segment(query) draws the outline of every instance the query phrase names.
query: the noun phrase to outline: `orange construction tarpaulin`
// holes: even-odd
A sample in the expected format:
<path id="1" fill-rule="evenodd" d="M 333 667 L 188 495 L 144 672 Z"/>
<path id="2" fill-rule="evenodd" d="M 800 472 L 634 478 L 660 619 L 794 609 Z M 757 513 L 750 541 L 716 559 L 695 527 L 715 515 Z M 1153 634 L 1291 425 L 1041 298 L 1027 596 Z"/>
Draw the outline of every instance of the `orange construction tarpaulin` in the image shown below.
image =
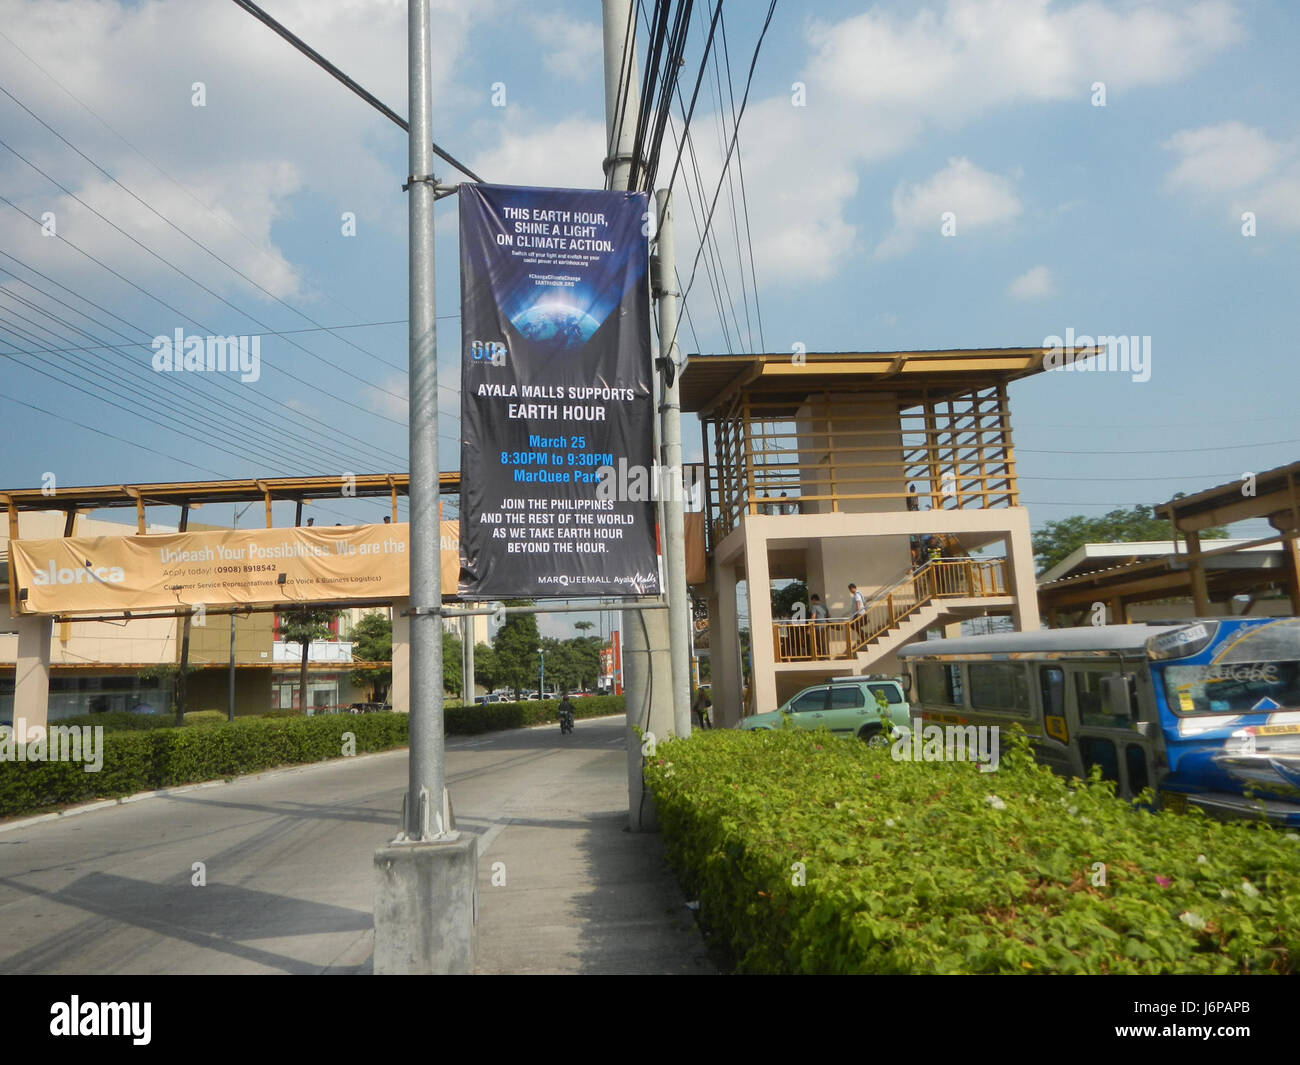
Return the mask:
<path id="1" fill-rule="evenodd" d="M 280 528 L 11 541 L 10 552 L 21 614 L 101 613 L 189 607 L 403 598 L 409 591 L 409 526 L 405 524 Z M 441 577 L 444 594 L 456 595 L 459 573 L 459 522 L 440 522 Z"/>

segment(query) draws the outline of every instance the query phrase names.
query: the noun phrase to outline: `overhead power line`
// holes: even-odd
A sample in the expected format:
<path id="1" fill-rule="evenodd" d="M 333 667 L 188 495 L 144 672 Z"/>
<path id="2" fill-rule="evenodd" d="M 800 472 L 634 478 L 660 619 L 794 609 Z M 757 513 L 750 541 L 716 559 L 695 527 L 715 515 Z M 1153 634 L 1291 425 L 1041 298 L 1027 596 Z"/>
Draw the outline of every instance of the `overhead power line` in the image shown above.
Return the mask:
<path id="1" fill-rule="evenodd" d="M 71 90 L 0 29 L 0 37 L 67 97 L 76 103 L 119 141 L 146 163 L 223 228 L 239 236 L 255 254 L 277 267 L 281 264 L 269 254 L 262 244 L 243 231 L 227 213 L 217 212 L 125 136 L 79 96 Z M 335 293 L 327 294 L 317 286 L 304 279 L 309 288 L 356 318 L 363 316 Z"/>
<path id="2" fill-rule="evenodd" d="M 272 300 L 319 328 L 325 328 L 308 314 L 269 290 L 221 256 L 139 195 L 42 118 L 1 84 L 0 92 L 7 96 L 34 120 L 138 203 L 190 242 L 237 276 Z M 407 368 L 389 361 L 346 338 L 335 334 L 337 338 L 354 349 L 397 371 L 405 373 Z"/>
<path id="3" fill-rule="evenodd" d="M 205 375 L 198 376 L 214 387 L 221 386 L 228 392 L 238 395 L 242 405 L 256 405 L 295 428 L 305 428 L 309 431 L 318 433 L 322 429 L 328 434 L 327 439 L 346 438 L 362 448 L 373 451 L 378 455 L 385 456 L 383 462 L 395 461 L 400 462 L 405 460 L 394 452 L 387 452 L 363 439 L 341 430 L 336 426 L 291 407 L 281 401 L 266 398 L 255 392 L 239 386 L 221 375 Z M 1 256 L 66 293 L 73 298 L 105 314 L 146 338 L 150 338 L 151 334 L 142 327 L 123 318 L 80 293 L 76 292 L 13 255 L 0 249 Z M 34 285 L 28 279 L 20 278 L 21 282 L 47 298 L 54 299 L 83 317 L 109 330 L 124 340 L 128 339 L 125 334 L 110 326 L 105 326 L 87 314 Z M 99 265 L 104 265 L 67 239 L 62 237 L 61 242 L 67 244 Z M 321 428 L 317 431 L 310 426 L 303 426 L 303 422 L 313 423 Z M 151 298 L 158 300 L 145 290 L 139 289 Z M 277 428 L 271 428 L 272 432 L 284 432 Z M 116 272 L 105 266 L 110 272 L 120 277 Z M 0 195 L 0 201 L 7 202 L 4 198 Z M 301 379 L 293 378 L 301 384 Z M 187 316 L 180 315 L 190 321 Z M 287 411 L 289 415 L 280 412 Z"/>
<path id="4" fill-rule="evenodd" d="M 719 179 L 705 222 L 705 232 L 709 231 L 730 161 L 736 147 L 740 123 L 746 110 L 748 98 L 759 54 L 774 13 L 777 0 L 770 0 L 770 4 L 751 59 L 740 107 L 734 123 L 732 136 L 722 166 L 723 172 Z M 703 248 L 697 250 L 688 284 L 681 301 L 685 303 L 693 286 Z M 715 19 L 721 8 L 721 0 L 719 0 L 718 10 L 715 14 Z M 668 347 L 677 340 L 675 334 Z M 705 71 L 701 66 L 701 78 Z M 676 330 L 680 331 L 680 319 Z"/>
<path id="5" fill-rule="evenodd" d="M 128 232 L 78 196 L 70 189 L 20 153 L 1 138 L 0 147 L 7 150 L 117 232 L 167 267 L 206 293 L 244 316 L 258 326 L 259 330 L 270 329 L 269 325 L 222 295 Z M 315 359 L 341 372 L 366 386 L 400 400 L 406 397 L 374 383 L 294 341 L 289 339 L 289 344 Z M 395 424 L 404 424 L 398 420 L 376 415 Z M 346 404 L 357 406 L 339 397 L 333 397 Z M 29 220 L 37 221 L 19 209 Z"/>
<path id="6" fill-rule="evenodd" d="M 267 26 L 367 103 L 408 133 L 410 128 L 408 122 L 310 46 L 250 0 L 232 0 L 235 4 Z M 432 148 L 435 154 L 473 180 L 482 183 L 483 179 L 440 147 L 436 142 L 432 142 Z"/>

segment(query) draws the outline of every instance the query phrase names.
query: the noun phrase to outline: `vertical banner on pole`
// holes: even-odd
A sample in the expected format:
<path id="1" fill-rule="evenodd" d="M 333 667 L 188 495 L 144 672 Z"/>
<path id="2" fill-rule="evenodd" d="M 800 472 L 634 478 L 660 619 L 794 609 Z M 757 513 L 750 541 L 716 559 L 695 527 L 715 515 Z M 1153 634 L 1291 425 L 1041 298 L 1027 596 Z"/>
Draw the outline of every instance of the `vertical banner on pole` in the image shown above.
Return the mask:
<path id="1" fill-rule="evenodd" d="M 645 193 L 466 185 L 460 187 L 462 319 L 461 596 L 467 599 L 568 597 L 578 595 L 656 595 L 660 590 L 653 500 L 659 498 L 652 455 L 653 412 L 648 287 L 648 197 Z"/>

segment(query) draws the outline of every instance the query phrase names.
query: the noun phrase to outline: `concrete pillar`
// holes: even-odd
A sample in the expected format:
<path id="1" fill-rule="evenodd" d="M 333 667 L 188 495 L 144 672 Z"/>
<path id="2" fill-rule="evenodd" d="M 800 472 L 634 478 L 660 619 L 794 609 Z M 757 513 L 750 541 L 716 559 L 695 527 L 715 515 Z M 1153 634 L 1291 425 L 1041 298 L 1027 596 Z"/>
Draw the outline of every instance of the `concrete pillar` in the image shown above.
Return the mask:
<path id="1" fill-rule="evenodd" d="M 44 729 L 48 723 L 48 702 L 53 620 L 44 616 L 21 616 L 15 619 L 18 639 L 17 646 L 13 724 L 16 740 L 25 743 L 26 731 L 38 727 Z"/>
<path id="2" fill-rule="evenodd" d="M 1008 589 L 1014 597 L 1013 622 L 1018 631 L 1037 631 L 1041 628 L 1032 542 L 1028 512 L 1022 508 L 1008 508 L 1005 512 L 1012 523 L 1004 542 L 1006 554 Z"/>
<path id="3" fill-rule="evenodd" d="M 468 974 L 472 971 L 477 903 L 477 837 L 463 832 L 453 841 L 392 844 L 378 848 L 374 858 L 377 877 L 374 904 L 374 971 L 376 975 Z"/>
<path id="4" fill-rule="evenodd" d="M 389 700 L 394 712 L 410 713 L 409 691 L 410 637 L 410 624 L 405 612 L 409 607 L 409 599 L 395 599 L 392 604 L 392 683 Z"/>
<path id="5" fill-rule="evenodd" d="M 718 727 L 731 727 L 739 722 L 741 715 L 741 675 L 739 667 L 739 650 L 738 617 L 736 605 L 736 575 L 734 566 L 717 564 L 715 585 L 718 591 L 716 614 L 710 604 L 710 648 L 713 704 L 712 711 L 713 722 Z"/>
<path id="6" fill-rule="evenodd" d="M 772 629 L 770 578 L 766 538 L 747 535 L 745 541 L 745 552 L 752 654 L 752 679 L 753 709 L 757 713 L 775 710 L 777 706 Z"/>

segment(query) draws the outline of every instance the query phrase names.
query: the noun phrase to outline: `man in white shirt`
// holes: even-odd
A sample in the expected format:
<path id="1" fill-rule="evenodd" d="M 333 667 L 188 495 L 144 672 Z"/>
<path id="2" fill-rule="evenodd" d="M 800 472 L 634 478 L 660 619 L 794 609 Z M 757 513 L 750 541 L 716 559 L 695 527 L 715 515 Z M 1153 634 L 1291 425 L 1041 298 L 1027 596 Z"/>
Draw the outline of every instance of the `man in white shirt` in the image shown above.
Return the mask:
<path id="1" fill-rule="evenodd" d="M 854 583 L 850 583 L 848 587 L 851 597 L 852 611 L 855 618 L 865 613 L 865 598 Z"/>

